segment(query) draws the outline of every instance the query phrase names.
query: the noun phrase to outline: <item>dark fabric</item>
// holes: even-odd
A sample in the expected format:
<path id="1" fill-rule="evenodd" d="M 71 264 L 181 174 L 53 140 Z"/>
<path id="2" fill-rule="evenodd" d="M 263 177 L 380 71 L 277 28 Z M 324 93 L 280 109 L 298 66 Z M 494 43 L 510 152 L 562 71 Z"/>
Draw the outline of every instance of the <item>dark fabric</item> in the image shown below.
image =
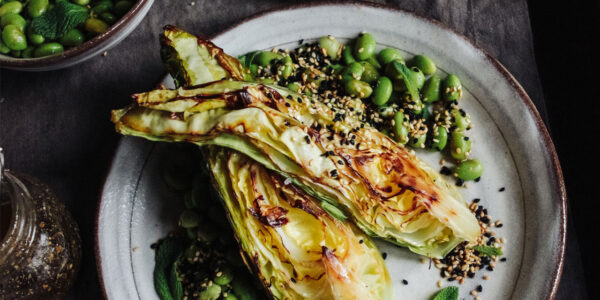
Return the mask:
<path id="1" fill-rule="evenodd" d="M 83 240 L 84 257 L 80 277 L 72 294 L 73 299 L 94 299 L 102 297 L 96 270 L 94 251 L 94 227 L 96 208 L 100 190 L 118 139 L 109 120 L 110 109 L 122 106 L 130 102 L 129 94 L 152 88 L 166 74 L 159 57 L 158 35 L 163 25 L 171 23 L 198 34 L 211 35 L 248 16 L 261 11 L 297 3 L 300 1 L 277 1 L 255 0 L 251 1 L 217 0 L 210 1 L 192 0 L 178 1 L 156 0 L 149 14 L 132 34 L 104 56 L 100 56 L 68 69 L 39 73 L 28 73 L 0 70 L 0 146 L 5 148 L 7 165 L 40 178 L 49 184 L 69 207 L 80 225 Z M 490 0 L 455 1 L 445 0 L 371 1 L 378 3 L 394 5 L 440 21 L 473 41 L 499 60 L 521 83 L 545 119 L 546 110 L 536 66 L 527 4 L 525 0 L 494 1 Z M 569 235 L 567 266 L 558 299 L 566 299 L 566 290 L 573 299 L 584 299 L 584 288 L 581 279 L 581 266 L 575 235 Z"/>

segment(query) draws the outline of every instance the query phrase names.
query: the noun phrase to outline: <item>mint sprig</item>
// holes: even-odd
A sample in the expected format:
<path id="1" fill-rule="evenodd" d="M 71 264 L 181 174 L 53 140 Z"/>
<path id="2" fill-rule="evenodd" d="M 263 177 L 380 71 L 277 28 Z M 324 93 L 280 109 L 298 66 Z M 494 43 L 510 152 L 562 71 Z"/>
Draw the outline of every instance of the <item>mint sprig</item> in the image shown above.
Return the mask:
<path id="1" fill-rule="evenodd" d="M 56 39 L 61 37 L 80 24 L 84 23 L 88 19 L 89 15 L 87 10 L 85 7 L 65 1 L 61 1 L 56 3 L 54 7 L 40 16 L 33 19 L 31 23 L 31 28 L 34 33 L 41 35 L 48 39 Z"/>
<path id="2" fill-rule="evenodd" d="M 490 246 L 488 246 L 478 245 L 480 246 L 477 246 L 473 247 L 473 249 L 483 256 L 500 256 L 504 253 L 498 248 Z"/>
<path id="3" fill-rule="evenodd" d="M 450 286 L 441 290 L 436 294 L 432 300 L 457 300 L 459 295 L 459 291 L 458 287 L 454 286 Z"/>

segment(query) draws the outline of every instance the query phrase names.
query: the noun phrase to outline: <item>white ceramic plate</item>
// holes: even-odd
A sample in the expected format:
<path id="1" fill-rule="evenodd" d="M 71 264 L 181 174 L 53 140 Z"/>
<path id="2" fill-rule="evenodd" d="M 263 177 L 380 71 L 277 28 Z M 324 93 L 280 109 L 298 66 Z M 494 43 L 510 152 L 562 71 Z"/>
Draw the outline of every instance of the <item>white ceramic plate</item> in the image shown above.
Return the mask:
<path id="1" fill-rule="evenodd" d="M 481 160 L 486 169 L 480 182 L 462 190 L 466 199 L 480 198 L 494 220 L 501 219 L 505 226 L 494 230 L 508 241 L 504 249 L 507 262 L 498 263 L 494 272 L 482 271 L 460 286 L 461 298 L 473 298 L 467 294 L 480 283 L 483 287 L 482 297 L 488 299 L 546 299 L 554 297 L 562 268 L 566 228 L 564 184 L 552 142 L 533 104 L 518 83 L 499 63 L 459 35 L 437 23 L 400 10 L 362 4 L 324 4 L 313 6 L 303 6 L 266 13 L 245 21 L 214 37 L 213 41 L 230 54 L 237 55 L 253 50 L 277 47 L 295 47 L 299 39 L 310 40 L 329 34 L 347 41 L 364 30 L 374 34 L 379 45 L 402 49 L 408 56 L 423 53 L 433 58 L 442 72 L 451 71 L 461 78 L 465 91 L 461 105 L 470 113 L 475 128 L 469 133 L 473 141 L 473 156 Z M 150 245 L 173 229 L 182 204 L 162 188 L 157 170 L 165 145 L 127 137 L 121 140 L 104 187 L 99 208 L 97 224 L 97 260 L 106 295 L 110 299 L 157 299 L 152 280 L 154 253 Z M 397 299 L 429 299 L 438 289 L 439 271 L 419 262 L 419 257 L 406 250 L 378 242 L 381 251 L 388 254 L 386 262 L 394 282 Z M 438 169 L 439 154 L 422 151 L 419 155 Z M 483 280 L 482 275 L 489 275 L 491 280 Z M 401 284 L 404 278 L 409 285 Z M 164 82 L 171 85 L 169 77 Z"/>

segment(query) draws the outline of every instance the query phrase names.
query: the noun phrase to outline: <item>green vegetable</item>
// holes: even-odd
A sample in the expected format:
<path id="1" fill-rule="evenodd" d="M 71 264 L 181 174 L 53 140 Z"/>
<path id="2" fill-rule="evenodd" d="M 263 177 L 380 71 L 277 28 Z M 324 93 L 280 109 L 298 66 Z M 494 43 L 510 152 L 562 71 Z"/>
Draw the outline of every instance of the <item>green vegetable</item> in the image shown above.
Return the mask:
<path id="1" fill-rule="evenodd" d="M 2 30 L 2 40 L 6 46 L 12 50 L 17 51 L 25 49 L 27 46 L 27 42 L 24 33 L 20 30 L 18 26 L 13 24 L 10 24 L 5 26 Z"/>
<path id="2" fill-rule="evenodd" d="M 457 129 L 462 131 L 468 128 L 470 124 L 470 119 L 469 117 L 464 110 L 460 109 L 454 109 L 450 111 L 450 113 L 452 122 L 452 126 Z"/>
<path id="3" fill-rule="evenodd" d="M 410 97 L 410 102 L 414 102 L 416 103 L 420 102 L 419 87 L 419 79 L 420 75 L 410 69 L 403 63 L 398 60 L 396 60 L 389 63 L 386 68 L 386 74 L 397 86 L 401 86 L 407 90 Z"/>
<path id="4" fill-rule="evenodd" d="M 470 180 L 474 180 L 478 178 L 482 175 L 484 169 L 482 164 L 479 160 L 475 159 L 467 160 L 460 163 L 456 169 L 457 176 L 461 179 L 466 181 Z"/>
<path id="5" fill-rule="evenodd" d="M 342 51 L 342 60 L 344 64 L 348 65 L 356 61 L 352 53 L 352 47 L 349 45 L 345 45 Z"/>
<path id="6" fill-rule="evenodd" d="M 120 0 L 122 1 L 117 1 L 114 6 L 114 11 L 118 16 L 122 16 L 126 14 L 133 6 L 133 2 L 132 1 L 124 0 Z"/>
<path id="7" fill-rule="evenodd" d="M 380 76 L 379 72 L 377 70 L 373 65 L 366 61 L 360 62 L 360 64 L 363 65 L 364 69 L 360 78 L 360 80 L 366 82 L 370 84 L 374 83 Z"/>
<path id="8" fill-rule="evenodd" d="M 181 214 L 179 218 L 179 225 L 184 228 L 193 228 L 198 226 L 201 220 L 200 216 L 198 214 L 191 210 L 184 210 Z"/>
<path id="9" fill-rule="evenodd" d="M 64 45 L 69 47 L 76 46 L 81 44 L 85 41 L 85 37 L 83 33 L 79 30 L 77 29 L 73 29 L 67 33 L 60 39 L 60 43 Z"/>
<path id="10" fill-rule="evenodd" d="M 6 43 L 5 45 L 4 43 L 0 38 L 0 53 L 5 54 L 6 54 L 10 53 L 11 49 L 7 46 L 6 47 Z"/>
<path id="11" fill-rule="evenodd" d="M 206 287 L 199 295 L 199 300 L 214 300 L 218 299 L 221 295 L 221 290 L 222 290 L 220 286 L 216 284 L 211 284 Z"/>
<path id="12" fill-rule="evenodd" d="M 415 66 L 419 69 L 426 75 L 430 75 L 436 72 L 436 66 L 434 62 L 428 57 L 424 55 L 415 55 L 411 61 L 411 66 Z"/>
<path id="13" fill-rule="evenodd" d="M 325 50 L 326 55 L 332 58 L 333 59 L 337 59 L 338 55 L 338 53 L 342 47 L 341 43 L 331 35 L 327 35 L 329 36 L 324 36 L 319 39 L 318 41 L 319 47 Z"/>
<path id="14" fill-rule="evenodd" d="M 453 286 L 449 286 L 441 290 L 434 296 L 432 300 L 458 300 L 459 292 L 459 291 L 458 287 Z"/>
<path id="15" fill-rule="evenodd" d="M 40 16 L 46 12 L 48 8 L 49 4 L 49 0 L 29 0 L 29 2 L 27 6 L 27 11 L 30 17 L 35 18 Z"/>
<path id="16" fill-rule="evenodd" d="M 169 286 L 174 300 L 179 300 L 183 299 L 183 293 L 184 295 L 183 288 L 182 280 L 180 277 L 178 271 L 179 259 L 176 259 L 173 263 L 171 268 L 170 271 L 170 284 Z"/>
<path id="17" fill-rule="evenodd" d="M 93 6 L 91 10 L 94 14 L 99 15 L 112 9 L 113 8 L 113 4 L 111 0 L 102 0 Z"/>
<path id="18" fill-rule="evenodd" d="M 431 133 L 431 148 L 438 151 L 442 151 L 445 147 L 447 143 L 448 136 L 448 132 L 446 128 L 441 126 L 434 126 L 432 131 L 430 131 Z"/>
<path id="19" fill-rule="evenodd" d="M 94 18 L 90 18 L 85 21 L 85 26 L 84 26 L 86 31 L 95 35 L 101 34 L 107 31 L 109 27 L 105 22 L 99 19 Z"/>
<path id="20" fill-rule="evenodd" d="M 499 256 L 503 255 L 503 252 L 498 248 L 491 246 L 479 245 L 474 247 L 473 248 L 473 249 L 483 256 Z"/>
<path id="21" fill-rule="evenodd" d="M 426 80 L 422 89 L 423 101 L 423 102 L 428 103 L 434 102 L 439 100 L 440 98 L 441 86 L 441 78 L 437 75 L 433 74 L 430 78 Z"/>
<path id="22" fill-rule="evenodd" d="M 405 144 L 408 143 L 409 139 L 409 132 L 407 127 L 403 125 L 405 118 L 405 114 L 401 111 L 397 111 L 394 117 L 394 128 L 396 141 L 401 144 Z"/>
<path id="23" fill-rule="evenodd" d="M 251 262 L 262 282 L 269 283 L 266 287 L 275 299 L 334 299 L 342 295 L 350 295 L 360 299 L 391 299 L 391 282 L 383 260 L 373 243 L 364 235 L 351 226 L 347 225 L 324 212 L 311 197 L 291 185 L 285 185 L 283 177 L 269 171 L 258 163 L 241 154 L 221 148 L 209 147 L 209 165 L 218 186 L 221 197 L 229 214 L 229 219 L 243 250 L 249 257 L 254 257 Z M 240 290 L 238 280 L 244 278 L 230 278 L 234 274 L 229 270 L 221 268 L 221 274 L 213 279 L 216 284 L 231 284 L 235 295 L 239 297 L 247 292 Z M 261 241 L 263 236 L 269 237 L 265 244 Z M 290 278 L 296 279 L 292 285 Z M 336 249 L 335 255 L 331 249 Z"/>
<path id="24" fill-rule="evenodd" d="M 397 49 L 391 48 L 385 48 L 379 52 L 378 57 L 379 62 L 383 65 L 386 65 L 391 62 L 397 60 L 401 62 L 405 62 L 401 54 Z"/>
<path id="25" fill-rule="evenodd" d="M 220 268 L 219 268 L 213 279 L 214 282 L 219 285 L 224 286 L 230 283 L 234 278 L 234 274 L 232 269 L 228 267 L 224 266 Z"/>
<path id="26" fill-rule="evenodd" d="M 22 10 L 23 6 L 21 2 L 17 1 L 13 1 L 5 3 L 1 6 L 0 7 L 0 17 L 4 17 L 4 15 L 10 13 L 19 14 Z"/>
<path id="27" fill-rule="evenodd" d="M 443 96 L 446 101 L 456 101 L 462 99 L 462 86 L 460 80 L 457 76 L 453 74 L 449 74 L 443 81 Z"/>
<path id="28" fill-rule="evenodd" d="M 20 31 L 24 32 L 25 30 L 26 25 L 26 21 L 21 15 L 14 13 L 7 13 L 1 18 L 0 25 L 3 28 L 7 25 L 11 24 L 16 25 L 19 29 Z"/>
<path id="29" fill-rule="evenodd" d="M 458 161 L 462 161 L 466 159 L 471 150 L 471 142 L 469 138 L 464 135 L 462 131 L 458 130 L 454 130 L 451 135 L 450 144 L 451 149 L 450 150 L 451 156 Z"/>
<path id="30" fill-rule="evenodd" d="M 66 1 L 56 2 L 54 7 L 42 15 L 33 19 L 31 23 L 32 33 L 39 34 L 45 37 L 45 38 L 53 40 L 61 37 L 77 26 L 85 22 L 88 18 L 88 12 L 86 8 Z"/>
<path id="31" fill-rule="evenodd" d="M 289 76 L 291 76 L 294 69 L 294 65 L 291 57 L 289 56 L 284 56 L 281 60 L 282 65 L 281 70 L 281 76 L 285 79 L 289 78 Z"/>
<path id="32" fill-rule="evenodd" d="M 416 148 L 424 148 L 427 135 L 425 134 L 418 134 L 411 136 L 408 143 L 411 147 Z"/>
<path id="33" fill-rule="evenodd" d="M 346 93 L 353 96 L 361 98 L 368 98 L 371 94 L 373 90 L 372 89 L 368 83 L 359 80 L 353 79 L 349 80 L 344 83 Z"/>
<path id="34" fill-rule="evenodd" d="M 282 58 L 281 54 L 269 51 L 262 51 L 254 58 L 253 62 L 257 63 L 260 66 L 268 66 L 273 60 L 277 60 Z"/>
<path id="35" fill-rule="evenodd" d="M 115 15 L 109 12 L 104 12 L 99 15 L 100 19 L 110 25 L 115 24 L 118 19 Z"/>
<path id="36" fill-rule="evenodd" d="M 72 2 L 79 5 L 84 6 L 88 5 L 90 2 L 90 0 L 69 0 Z"/>
<path id="37" fill-rule="evenodd" d="M 159 242 L 156 252 L 155 258 L 154 281 L 154 285 L 157 293 L 162 300 L 171 300 L 175 299 L 173 296 L 173 292 L 170 287 L 171 268 L 173 264 L 177 259 L 177 258 L 184 248 L 183 243 L 180 239 L 174 238 L 168 238 Z"/>
<path id="38" fill-rule="evenodd" d="M 393 89 L 391 80 L 387 77 L 383 76 L 378 79 L 375 87 L 373 92 L 373 96 L 372 100 L 374 104 L 379 105 L 377 106 L 385 105 L 391 97 Z"/>
<path id="39" fill-rule="evenodd" d="M 353 63 L 350 63 L 343 69 L 342 74 L 342 78 L 345 82 L 346 81 L 354 79 L 356 80 L 360 80 L 365 68 L 363 67 L 365 66 L 358 62 L 351 62 Z"/>
<path id="40" fill-rule="evenodd" d="M 354 46 L 354 57 L 360 61 L 366 60 L 374 55 L 376 44 L 375 38 L 371 34 L 367 33 L 361 33 L 356 40 Z"/>

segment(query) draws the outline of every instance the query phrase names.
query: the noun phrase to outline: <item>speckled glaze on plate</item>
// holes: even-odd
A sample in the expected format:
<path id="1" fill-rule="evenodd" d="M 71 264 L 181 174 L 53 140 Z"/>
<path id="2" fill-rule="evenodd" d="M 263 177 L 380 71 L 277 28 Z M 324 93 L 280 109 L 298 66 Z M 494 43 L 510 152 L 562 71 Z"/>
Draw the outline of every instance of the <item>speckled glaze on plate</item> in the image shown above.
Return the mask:
<path id="1" fill-rule="evenodd" d="M 460 35 L 431 20 L 400 10 L 366 4 L 322 4 L 311 6 L 300 6 L 264 13 L 237 24 L 213 38 L 214 42 L 232 55 L 239 55 L 251 50 L 278 47 L 295 47 L 299 39 L 312 40 L 328 33 L 347 41 L 363 30 L 374 34 L 379 45 L 399 48 L 408 56 L 424 53 L 433 58 L 442 72 L 450 71 L 461 78 L 464 88 L 464 97 L 460 103 L 470 114 L 475 127 L 469 134 L 473 140 L 472 156 L 481 160 L 486 169 L 480 182 L 462 190 L 466 200 L 479 198 L 494 220 L 501 219 L 505 226 L 494 231 L 507 240 L 504 250 L 507 261 L 497 263 L 494 272 L 482 271 L 459 287 L 462 298 L 473 298 L 467 294 L 479 284 L 483 286 L 482 297 L 486 299 L 549 299 L 554 297 L 562 269 L 566 227 L 566 199 L 561 170 L 549 135 L 531 101 L 518 83 L 499 63 Z M 97 222 L 97 262 L 106 297 L 110 299 L 158 299 L 154 291 L 152 276 L 155 254 L 149 245 L 175 227 L 182 204 L 165 190 L 157 170 L 165 145 L 129 137 L 121 139 L 102 193 Z M 418 256 L 405 250 L 378 241 L 380 250 L 387 253 L 386 261 L 395 285 L 396 299 L 429 299 L 438 289 L 436 283 L 440 278 L 438 270 L 420 262 Z M 417 154 L 437 169 L 440 157 L 437 153 L 421 151 Z M 173 86 L 169 77 L 163 83 Z M 444 286 L 459 284 L 445 281 Z M 482 275 L 489 275 L 490 280 L 483 280 Z M 406 279 L 409 285 L 401 284 Z"/>

